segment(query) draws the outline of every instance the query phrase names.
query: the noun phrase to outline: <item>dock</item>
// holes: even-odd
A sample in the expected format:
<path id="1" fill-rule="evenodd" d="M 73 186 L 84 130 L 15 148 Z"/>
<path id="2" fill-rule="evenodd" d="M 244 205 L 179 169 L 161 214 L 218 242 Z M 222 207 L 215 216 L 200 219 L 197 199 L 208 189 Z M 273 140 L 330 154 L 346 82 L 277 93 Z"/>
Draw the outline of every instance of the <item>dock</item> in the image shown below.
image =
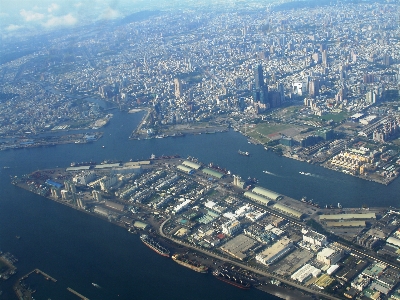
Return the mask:
<path id="1" fill-rule="evenodd" d="M 35 269 L 34 271 L 38 274 L 40 274 L 44 276 L 46 280 L 50 280 L 54 282 L 57 282 L 57 280 L 44 272 L 39 269 Z"/>
<path id="2" fill-rule="evenodd" d="M 73 288 L 68 287 L 67 290 L 72 293 L 79 297 L 83 300 L 88 300 L 90 299 L 84 296 L 72 289 Z"/>

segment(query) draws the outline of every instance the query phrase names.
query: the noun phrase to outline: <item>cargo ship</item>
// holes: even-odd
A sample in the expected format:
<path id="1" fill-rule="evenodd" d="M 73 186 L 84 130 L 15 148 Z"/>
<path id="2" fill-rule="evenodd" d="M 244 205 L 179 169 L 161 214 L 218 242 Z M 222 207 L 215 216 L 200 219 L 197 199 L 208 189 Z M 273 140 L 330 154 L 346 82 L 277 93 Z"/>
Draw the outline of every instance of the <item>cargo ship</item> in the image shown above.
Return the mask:
<path id="1" fill-rule="evenodd" d="M 235 286 L 242 289 L 250 289 L 250 283 L 244 281 L 240 278 L 239 277 L 235 277 L 235 275 L 229 274 L 229 273 L 225 271 L 221 271 L 217 269 L 213 271 L 213 275 L 218 279 L 225 282 Z"/>
<path id="2" fill-rule="evenodd" d="M 239 151 L 237 152 L 241 155 L 246 156 L 250 156 L 250 153 L 246 151 L 237 150 Z"/>
<path id="3" fill-rule="evenodd" d="M 150 248 L 159 254 L 166 257 L 169 257 L 170 251 L 164 247 L 162 246 L 157 242 L 146 234 L 142 234 L 140 237 L 141 241 Z"/>
<path id="4" fill-rule="evenodd" d="M 208 271 L 208 267 L 199 263 L 198 262 L 187 259 L 185 256 L 178 254 L 174 254 L 172 257 L 173 260 L 179 264 L 191 269 L 197 272 L 202 273 L 207 273 Z"/>

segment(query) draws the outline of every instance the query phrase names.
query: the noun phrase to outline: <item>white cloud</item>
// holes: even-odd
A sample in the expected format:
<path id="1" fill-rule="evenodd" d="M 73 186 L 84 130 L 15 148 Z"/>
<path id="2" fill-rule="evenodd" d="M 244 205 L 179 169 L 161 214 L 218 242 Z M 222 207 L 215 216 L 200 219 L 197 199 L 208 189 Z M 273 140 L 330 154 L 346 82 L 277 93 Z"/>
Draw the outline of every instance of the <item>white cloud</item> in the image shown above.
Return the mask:
<path id="1" fill-rule="evenodd" d="M 28 11 L 24 9 L 23 8 L 20 12 L 20 14 L 27 22 L 34 21 L 38 21 L 44 18 L 44 14 L 39 13 L 32 11 Z"/>
<path id="2" fill-rule="evenodd" d="M 67 26 L 71 26 L 76 24 L 78 20 L 71 14 L 67 14 L 67 15 L 56 17 L 57 16 L 52 16 L 44 23 L 43 24 L 44 27 L 48 27 L 48 28 L 52 27 Z"/>
<path id="3" fill-rule="evenodd" d="M 10 31 L 16 31 L 20 29 L 24 28 L 24 26 L 12 24 L 11 24 L 5 28 L 7 29 L 5 30 Z"/>
<path id="4" fill-rule="evenodd" d="M 115 19 L 121 16 L 121 15 L 118 11 L 113 9 L 109 7 L 101 14 L 100 19 L 106 19 L 108 20 Z"/>
<path id="5" fill-rule="evenodd" d="M 78 2 L 80 3 L 76 3 L 73 5 L 77 8 L 81 7 L 83 4 L 82 2 Z"/>
<path id="6" fill-rule="evenodd" d="M 58 4 L 54 3 L 52 3 L 47 9 L 49 13 L 51 13 L 58 10 L 60 8 Z"/>

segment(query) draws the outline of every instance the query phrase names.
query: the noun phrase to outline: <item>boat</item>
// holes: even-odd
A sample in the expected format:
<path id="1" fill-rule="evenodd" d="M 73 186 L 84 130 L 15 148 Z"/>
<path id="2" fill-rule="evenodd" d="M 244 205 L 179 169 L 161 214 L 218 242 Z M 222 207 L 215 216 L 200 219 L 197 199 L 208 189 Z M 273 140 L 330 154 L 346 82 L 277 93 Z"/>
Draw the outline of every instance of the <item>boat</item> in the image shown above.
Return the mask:
<path id="1" fill-rule="evenodd" d="M 92 283 L 93 286 L 97 288 L 101 288 L 101 286 L 95 283 Z"/>
<path id="2" fill-rule="evenodd" d="M 146 234 L 142 234 L 140 237 L 140 238 L 143 243 L 154 251 L 163 256 L 168 257 L 169 257 L 170 251 L 161 245 L 153 239 L 147 235 Z"/>
<path id="3" fill-rule="evenodd" d="M 173 260 L 177 263 L 193 270 L 200 273 L 207 273 L 208 271 L 208 267 L 197 262 L 192 260 L 190 260 L 184 256 L 179 254 L 174 254 L 172 257 Z"/>
<path id="4" fill-rule="evenodd" d="M 218 279 L 225 282 L 235 286 L 242 289 L 249 289 L 250 287 L 250 283 L 243 281 L 242 279 L 229 273 L 224 271 L 221 271 L 217 269 L 213 271 L 213 275 Z"/>
<path id="5" fill-rule="evenodd" d="M 246 151 L 237 150 L 239 151 L 237 152 L 241 155 L 246 156 L 250 156 L 250 153 Z"/>

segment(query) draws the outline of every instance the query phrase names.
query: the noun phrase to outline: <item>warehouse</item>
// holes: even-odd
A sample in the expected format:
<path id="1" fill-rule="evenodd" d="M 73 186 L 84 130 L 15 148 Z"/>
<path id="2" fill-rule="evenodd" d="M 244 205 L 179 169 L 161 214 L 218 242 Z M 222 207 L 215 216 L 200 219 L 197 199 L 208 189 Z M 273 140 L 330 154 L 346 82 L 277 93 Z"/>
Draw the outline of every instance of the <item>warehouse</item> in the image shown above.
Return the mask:
<path id="1" fill-rule="evenodd" d="M 256 202 L 266 206 L 273 201 L 268 200 L 268 199 L 261 196 L 253 193 L 253 192 L 246 191 L 244 194 L 245 197 Z"/>
<path id="2" fill-rule="evenodd" d="M 356 219 L 360 220 L 367 219 L 376 219 L 376 214 L 374 213 L 363 213 L 359 214 L 345 214 L 325 215 L 320 215 L 320 220 L 323 221 L 330 221 L 349 220 Z"/>
<path id="3" fill-rule="evenodd" d="M 140 221 L 135 221 L 133 225 L 136 228 L 144 230 L 148 228 L 148 224 L 145 223 Z"/>
<path id="4" fill-rule="evenodd" d="M 79 166 L 77 167 L 69 167 L 65 170 L 68 171 L 82 171 L 91 169 L 92 166 Z"/>
<path id="5" fill-rule="evenodd" d="M 198 164 L 190 161 L 185 160 L 187 161 L 185 161 L 182 163 L 183 165 L 196 170 L 200 169 L 201 165 Z"/>
<path id="6" fill-rule="evenodd" d="M 326 226 L 329 227 L 365 227 L 366 225 L 365 221 L 343 221 L 341 222 L 326 222 Z"/>
<path id="7" fill-rule="evenodd" d="M 185 173 L 189 174 L 193 174 L 195 171 L 192 169 L 186 166 L 182 165 L 178 165 L 177 168 L 179 170 Z"/>
<path id="8" fill-rule="evenodd" d="M 259 187 L 255 187 L 252 191 L 254 193 L 268 198 L 275 201 L 281 200 L 283 197 L 283 196 L 267 189 Z"/>
<path id="9" fill-rule="evenodd" d="M 300 220 L 302 219 L 303 213 L 300 212 L 296 210 L 282 204 L 278 203 L 276 203 L 276 204 L 272 206 L 272 208 L 283 213 L 283 214 L 287 215 L 291 217 L 293 217 Z"/>
<path id="10" fill-rule="evenodd" d="M 204 174 L 212 176 L 216 178 L 220 179 L 225 175 L 214 170 L 208 168 L 204 168 L 202 171 Z"/>
<path id="11" fill-rule="evenodd" d="M 254 240 L 248 237 L 243 234 L 241 234 L 226 243 L 222 246 L 220 248 L 221 250 L 238 259 L 242 260 L 246 258 L 247 256 L 246 252 L 257 244 L 258 243 Z"/>
<path id="12" fill-rule="evenodd" d="M 279 259 L 280 259 L 290 251 L 293 247 L 293 242 L 289 239 L 287 237 L 283 237 L 270 247 L 264 250 L 256 256 L 256 260 L 263 264 L 268 265 L 269 265 L 275 262 Z"/>
<path id="13" fill-rule="evenodd" d="M 296 280 L 302 283 L 303 282 L 309 278 L 312 277 L 317 277 L 321 272 L 321 270 L 309 264 L 307 264 L 305 265 L 294 273 L 292 274 L 291 278 L 292 280 Z"/>
<path id="14" fill-rule="evenodd" d="M 390 237 L 385 241 L 388 243 L 394 245 L 398 247 L 400 247 L 400 240 L 396 238 L 392 237 Z"/>

